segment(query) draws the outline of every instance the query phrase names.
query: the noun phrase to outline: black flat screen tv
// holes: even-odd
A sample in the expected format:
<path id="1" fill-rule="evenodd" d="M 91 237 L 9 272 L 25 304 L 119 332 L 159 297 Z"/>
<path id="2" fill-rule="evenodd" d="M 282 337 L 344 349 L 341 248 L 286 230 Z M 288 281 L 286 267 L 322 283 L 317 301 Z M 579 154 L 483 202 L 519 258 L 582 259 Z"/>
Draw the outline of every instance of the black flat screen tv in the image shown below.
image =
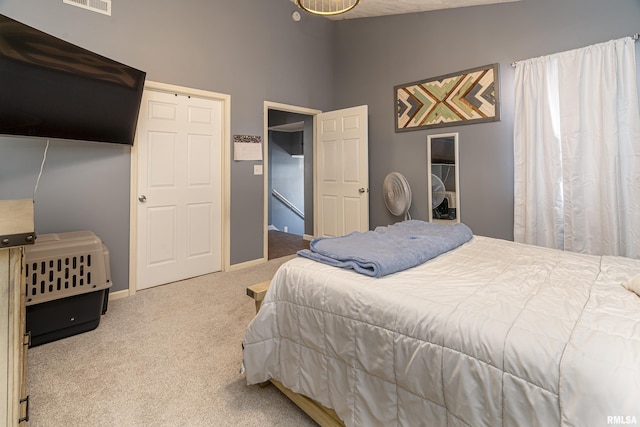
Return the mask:
<path id="1" fill-rule="evenodd" d="M 133 145 L 146 73 L 92 52 L 28 26 L 0 14 L 0 135 L 16 135 L 104 142 Z"/>

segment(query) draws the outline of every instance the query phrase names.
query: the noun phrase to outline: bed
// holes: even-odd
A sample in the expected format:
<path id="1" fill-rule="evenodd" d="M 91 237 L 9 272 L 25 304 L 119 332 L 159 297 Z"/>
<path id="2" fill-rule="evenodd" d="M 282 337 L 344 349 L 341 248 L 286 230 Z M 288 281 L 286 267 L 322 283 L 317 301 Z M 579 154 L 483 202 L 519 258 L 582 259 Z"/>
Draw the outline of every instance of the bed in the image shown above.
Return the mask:
<path id="1" fill-rule="evenodd" d="M 248 385 L 272 380 L 290 392 L 301 394 L 332 410 L 346 426 L 597 426 L 640 423 L 640 297 L 620 285 L 640 273 L 640 261 L 621 257 L 582 255 L 474 235 L 469 241 L 417 266 L 376 278 L 302 257 L 289 260 L 276 272 L 257 315 L 249 325 L 243 340 L 243 359 Z"/>

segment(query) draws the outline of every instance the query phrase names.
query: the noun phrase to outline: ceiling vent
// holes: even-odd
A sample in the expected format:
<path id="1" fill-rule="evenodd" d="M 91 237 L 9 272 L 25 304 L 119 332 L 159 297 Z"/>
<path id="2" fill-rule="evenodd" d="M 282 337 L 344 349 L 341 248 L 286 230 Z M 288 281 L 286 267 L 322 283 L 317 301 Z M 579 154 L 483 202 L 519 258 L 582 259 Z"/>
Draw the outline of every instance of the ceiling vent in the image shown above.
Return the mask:
<path id="1" fill-rule="evenodd" d="M 107 15 L 111 16 L 111 0 L 63 0 L 63 3 L 79 7 L 96 12 Z"/>

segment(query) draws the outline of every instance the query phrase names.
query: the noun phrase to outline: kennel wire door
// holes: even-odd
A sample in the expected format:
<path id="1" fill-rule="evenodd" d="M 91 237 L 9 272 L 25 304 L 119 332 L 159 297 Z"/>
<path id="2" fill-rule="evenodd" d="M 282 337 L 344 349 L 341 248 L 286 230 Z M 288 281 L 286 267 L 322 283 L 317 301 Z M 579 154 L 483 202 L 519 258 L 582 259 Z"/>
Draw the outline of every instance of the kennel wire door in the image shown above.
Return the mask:
<path id="1" fill-rule="evenodd" d="M 72 232 L 55 234 L 45 234 L 38 236 L 36 243 L 25 250 L 26 266 L 26 305 L 29 306 L 48 302 L 63 298 L 107 289 L 111 287 L 109 256 L 108 249 L 101 240 L 91 231 Z"/>

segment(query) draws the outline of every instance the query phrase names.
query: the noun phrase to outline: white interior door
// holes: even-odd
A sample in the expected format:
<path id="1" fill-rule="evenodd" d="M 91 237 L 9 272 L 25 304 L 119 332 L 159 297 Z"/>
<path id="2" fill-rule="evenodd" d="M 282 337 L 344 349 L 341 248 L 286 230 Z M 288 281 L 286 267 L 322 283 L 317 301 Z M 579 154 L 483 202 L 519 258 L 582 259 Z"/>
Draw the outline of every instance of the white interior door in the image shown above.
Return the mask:
<path id="1" fill-rule="evenodd" d="M 317 187 L 316 212 L 317 236 L 330 237 L 345 235 L 355 231 L 366 232 L 369 228 L 368 144 L 368 109 L 366 105 L 317 114 Z"/>
<path id="2" fill-rule="evenodd" d="M 222 162 L 223 104 L 221 100 L 209 99 L 151 90 L 145 90 L 142 101 L 138 129 L 138 154 L 137 259 L 136 288 L 142 289 L 221 270 L 222 262 Z"/>

